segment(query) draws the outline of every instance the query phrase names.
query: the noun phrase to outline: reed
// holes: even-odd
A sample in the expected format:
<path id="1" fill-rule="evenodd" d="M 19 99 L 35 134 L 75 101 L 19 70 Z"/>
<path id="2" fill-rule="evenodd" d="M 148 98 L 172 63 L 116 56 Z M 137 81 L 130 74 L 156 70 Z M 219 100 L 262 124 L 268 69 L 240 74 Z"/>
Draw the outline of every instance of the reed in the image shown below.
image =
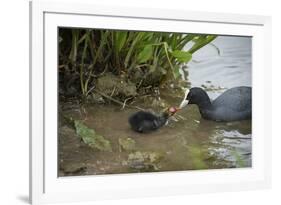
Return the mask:
<path id="1" fill-rule="evenodd" d="M 141 88 L 142 82 L 146 82 L 143 86 L 151 85 L 152 86 L 164 84 L 169 79 L 179 79 L 181 66 L 188 63 L 192 59 L 192 55 L 198 50 L 206 45 L 215 39 L 216 35 L 196 34 L 184 34 L 176 33 L 154 32 L 121 31 L 88 29 L 74 29 L 60 28 L 59 33 L 60 40 L 59 47 L 60 58 L 59 63 L 60 72 L 67 72 L 75 75 L 79 75 L 80 81 L 80 89 L 82 95 L 88 95 L 90 87 L 94 85 L 95 78 L 107 72 L 110 72 L 116 75 L 123 75 Z M 140 80 L 133 77 L 138 70 L 143 74 Z M 189 43 L 194 43 L 189 50 L 184 47 Z M 151 76 L 157 76 L 157 78 L 151 78 Z"/>

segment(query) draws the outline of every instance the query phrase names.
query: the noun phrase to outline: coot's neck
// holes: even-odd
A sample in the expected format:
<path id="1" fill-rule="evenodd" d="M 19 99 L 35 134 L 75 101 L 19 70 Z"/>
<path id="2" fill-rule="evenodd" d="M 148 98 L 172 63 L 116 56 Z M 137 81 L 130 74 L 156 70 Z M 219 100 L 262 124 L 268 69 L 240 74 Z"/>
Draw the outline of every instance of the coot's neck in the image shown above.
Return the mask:
<path id="1" fill-rule="evenodd" d="M 204 91 L 203 99 L 202 97 L 201 99 L 197 104 L 201 113 L 202 115 L 203 113 L 201 112 L 204 112 L 212 110 L 212 104 L 210 99 L 207 93 Z"/>

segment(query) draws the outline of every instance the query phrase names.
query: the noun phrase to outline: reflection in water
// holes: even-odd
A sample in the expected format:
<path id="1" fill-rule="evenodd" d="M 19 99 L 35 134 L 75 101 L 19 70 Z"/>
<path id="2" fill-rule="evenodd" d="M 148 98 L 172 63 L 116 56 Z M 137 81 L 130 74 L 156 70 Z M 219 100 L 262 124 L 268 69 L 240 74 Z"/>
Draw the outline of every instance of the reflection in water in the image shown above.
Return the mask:
<path id="1" fill-rule="evenodd" d="M 248 134 L 239 129 L 241 129 L 242 124 L 238 124 L 230 129 L 228 126 L 215 126 L 213 131 L 211 132 L 209 146 L 208 148 L 210 155 L 216 156 L 216 161 L 224 160 L 228 161 L 233 167 L 247 167 L 251 166 L 251 128 L 250 123 L 245 121 L 243 126 L 248 125 Z"/>

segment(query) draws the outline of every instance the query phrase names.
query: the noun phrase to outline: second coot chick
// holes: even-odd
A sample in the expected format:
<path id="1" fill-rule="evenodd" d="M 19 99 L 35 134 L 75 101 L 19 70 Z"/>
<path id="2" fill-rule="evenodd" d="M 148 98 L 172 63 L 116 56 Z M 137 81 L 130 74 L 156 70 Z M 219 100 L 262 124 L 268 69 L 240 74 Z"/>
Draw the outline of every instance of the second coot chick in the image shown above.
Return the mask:
<path id="1" fill-rule="evenodd" d="M 177 108 L 173 107 L 171 107 L 159 115 L 156 115 L 150 112 L 144 111 L 140 111 L 136 113 L 133 114 L 129 119 L 129 123 L 132 129 L 137 132 L 142 133 L 147 133 L 156 130 L 166 124 L 168 118 L 177 112 Z"/>

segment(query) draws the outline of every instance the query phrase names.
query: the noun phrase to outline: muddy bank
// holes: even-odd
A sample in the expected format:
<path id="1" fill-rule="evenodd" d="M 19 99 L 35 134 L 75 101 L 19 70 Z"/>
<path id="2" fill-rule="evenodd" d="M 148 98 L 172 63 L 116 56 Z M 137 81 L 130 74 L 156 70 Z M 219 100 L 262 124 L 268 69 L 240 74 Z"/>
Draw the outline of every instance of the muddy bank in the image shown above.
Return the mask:
<path id="1" fill-rule="evenodd" d="M 89 128 L 92 129 L 111 143 L 112 151 L 102 151 L 95 149 L 84 143 L 78 135 L 73 126 L 71 126 L 60 116 L 59 143 L 59 166 L 60 164 L 59 176 L 91 175 L 102 174 L 125 173 L 131 173 L 147 171 L 171 171 L 226 168 L 243 167 L 251 167 L 251 121 L 245 121 L 230 123 L 218 123 L 201 119 L 200 115 L 196 106 L 190 106 L 171 119 L 167 125 L 155 132 L 144 134 L 140 134 L 131 130 L 128 123 L 128 117 L 138 109 L 124 108 L 115 104 L 91 104 L 69 109 L 64 107 L 63 114 L 73 119 L 80 120 Z M 177 104 L 180 99 L 169 96 L 162 96 L 161 99 L 165 99 L 166 104 Z M 129 149 L 124 148 L 124 143 L 126 147 L 127 138 L 129 141 Z M 130 142 L 134 142 L 131 147 Z"/>

